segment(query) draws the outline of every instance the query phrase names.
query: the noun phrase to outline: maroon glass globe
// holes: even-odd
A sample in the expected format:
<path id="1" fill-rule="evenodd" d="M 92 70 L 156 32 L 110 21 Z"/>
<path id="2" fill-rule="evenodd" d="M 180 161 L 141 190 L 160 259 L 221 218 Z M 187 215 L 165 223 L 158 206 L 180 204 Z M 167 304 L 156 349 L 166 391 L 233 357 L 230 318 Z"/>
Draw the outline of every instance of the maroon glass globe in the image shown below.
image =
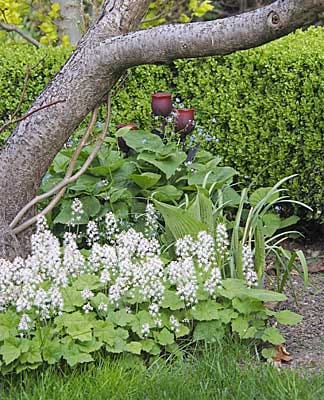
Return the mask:
<path id="1" fill-rule="evenodd" d="M 193 130 L 194 126 L 194 116 L 195 110 L 193 109 L 179 109 L 175 110 L 176 115 L 175 118 L 175 128 L 176 132 L 180 132 L 182 136 L 183 135 L 187 135 Z"/>
<path id="2" fill-rule="evenodd" d="M 166 117 L 171 113 L 172 109 L 172 95 L 169 93 L 154 93 L 156 94 L 152 94 L 152 104 L 151 102 L 153 114 L 156 116 L 162 116 Z"/>

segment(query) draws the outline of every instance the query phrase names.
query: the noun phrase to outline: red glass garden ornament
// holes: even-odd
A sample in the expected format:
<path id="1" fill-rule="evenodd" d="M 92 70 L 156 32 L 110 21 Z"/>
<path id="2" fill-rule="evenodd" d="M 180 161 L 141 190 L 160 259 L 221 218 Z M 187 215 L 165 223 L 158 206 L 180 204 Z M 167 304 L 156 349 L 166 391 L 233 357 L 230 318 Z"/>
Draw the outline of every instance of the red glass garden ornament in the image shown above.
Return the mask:
<path id="1" fill-rule="evenodd" d="M 183 135 L 187 135 L 193 130 L 194 126 L 194 116 L 195 110 L 193 109 L 179 109 L 175 110 L 176 115 L 175 118 L 175 128 L 176 132 L 180 132 L 182 136 Z"/>
<path id="2" fill-rule="evenodd" d="M 152 94 L 152 104 L 151 102 L 153 114 L 156 116 L 162 116 L 166 117 L 171 113 L 172 109 L 172 95 L 169 93 L 154 93 L 156 94 Z"/>

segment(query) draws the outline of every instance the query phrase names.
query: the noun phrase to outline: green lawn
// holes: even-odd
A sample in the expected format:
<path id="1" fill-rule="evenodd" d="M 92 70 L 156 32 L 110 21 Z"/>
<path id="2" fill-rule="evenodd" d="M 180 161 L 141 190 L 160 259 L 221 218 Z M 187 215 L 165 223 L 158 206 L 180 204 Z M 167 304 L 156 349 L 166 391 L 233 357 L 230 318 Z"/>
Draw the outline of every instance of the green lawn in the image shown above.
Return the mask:
<path id="1" fill-rule="evenodd" d="M 53 367 L 42 371 L 34 371 L 17 375 L 1 377 L 0 399 L 70 400 L 79 399 L 85 400 L 108 399 L 134 400 L 195 399 L 260 400 L 264 399 L 287 400 L 303 400 L 324 398 L 323 373 L 315 375 L 306 371 L 302 374 L 284 369 L 279 370 L 256 359 L 246 345 L 234 343 L 211 346 L 202 350 L 196 350 L 193 355 L 187 355 L 183 361 L 167 362 L 160 360 L 147 368 L 139 361 L 133 358 L 124 357 L 117 360 L 101 359 L 93 364 L 63 371 Z"/>

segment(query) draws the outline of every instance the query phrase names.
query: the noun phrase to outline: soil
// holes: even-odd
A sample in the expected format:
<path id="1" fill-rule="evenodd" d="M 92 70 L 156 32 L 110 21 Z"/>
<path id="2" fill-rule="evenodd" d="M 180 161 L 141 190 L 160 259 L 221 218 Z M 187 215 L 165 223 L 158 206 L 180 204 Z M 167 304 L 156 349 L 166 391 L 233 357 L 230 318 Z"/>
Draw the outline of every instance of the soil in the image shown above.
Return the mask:
<path id="1" fill-rule="evenodd" d="M 324 364 L 324 234 L 321 239 L 313 238 L 309 241 L 288 243 L 288 248 L 302 250 L 307 260 L 309 271 L 309 281 L 308 286 L 304 289 L 303 279 L 297 274 L 292 275 L 292 287 L 286 287 L 285 293 L 289 299 L 280 305 L 280 309 L 287 309 L 298 313 L 303 316 L 303 320 L 296 326 L 280 326 L 280 330 L 286 339 L 286 348 L 292 357 L 292 361 L 282 364 L 288 367 L 294 367 L 308 369 L 313 373 L 323 370 Z M 269 278 L 271 281 L 271 269 L 269 272 Z"/>

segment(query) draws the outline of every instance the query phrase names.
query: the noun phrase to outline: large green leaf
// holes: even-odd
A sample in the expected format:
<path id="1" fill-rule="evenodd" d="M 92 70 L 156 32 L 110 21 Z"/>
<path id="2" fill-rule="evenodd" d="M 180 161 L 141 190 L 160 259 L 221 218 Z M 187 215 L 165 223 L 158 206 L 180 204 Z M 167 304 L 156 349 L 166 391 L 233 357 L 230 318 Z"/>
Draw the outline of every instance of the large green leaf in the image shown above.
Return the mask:
<path id="1" fill-rule="evenodd" d="M 154 199 L 155 199 L 161 202 L 170 202 L 179 200 L 183 193 L 183 191 L 179 189 L 172 185 L 164 185 L 166 186 L 161 186 L 154 190 Z"/>
<path id="2" fill-rule="evenodd" d="M 278 345 L 282 344 L 285 340 L 283 336 L 280 333 L 278 329 L 273 327 L 268 327 L 270 328 L 266 328 L 261 338 L 263 341 L 267 341 L 274 345 Z"/>
<path id="3" fill-rule="evenodd" d="M 150 153 L 144 152 L 146 153 L 142 153 L 138 156 L 138 160 L 142 160 L 148 162 L 156 167 L 165 174 L 167 179 L 174 175 L 178 167 L 185 161 L 187 156 L 184 152 L 178 152 L 170 155 L 161 159 L 163 157 L 158 158 L 156 154 Z"/>
<path id="4" fill-rule="evenodd" d="M 299 323 L 303 318 L 303 316 L 296 313 L 292 312 L 288 310 L 284 310 L 276 313 L 275 316 L 276 320 L 281 324 L 290 325 L 295 325 Z"/>
<path id="5" fill-rule="evenodd" d="M 138 174 L 131 174 L 129 177 L 130 179 L 143 189 L 147 189 L 152 187 L 153 186 L 160 180 L 161 176 L 161 175 L 150 172 L 144 172 L 146 173 Z"/>
<path id="6" fill-rule="evenodd" d="M 262 217 L 263 225 L 264 223 L 263 229 L 263 233 L 266 237 L 270 237 L 273 236 L 276 231 L 281 228 L 281 220 L 279 215 L 272 213 L 267 213 Z"/>
<path id="7" fill-rule="evenodd" d="M 99 213 L 101 206 L 99 201 L 96 197 L 92 196 L 84 196 L 79 198 L 82 204 L 84 212 L 89 216 L 95 216 Z"/>
<path id="8" fill-rule="evenodd" d="M 129 131 L 121 135 L 117 135 L 123 137 L 129 147 L 140 153 L 145 150 L 148 150 L 153 152 L 157 152 L 163 149 L 164 145 L 160 137 L 151 133 L 143 131 Z"/>
<path id="9" fill-rule="evenodd" d="M 0 353 L 3 357 L 3 359 L 6 365 L 10 364 L 14 360 L 18 359 L 21 353 L 20 340 L 16 338 L 9 338 L 4 341 L 4 343 L 0 348 Z"/>
<path id="10" fill-rule="evenodd" d="M 251 206 L 255 207 L 259 202 L 264 201 L 264 199 L 269 193 L 269 192 L 274 189 L 271 187 L 266 187 L 262 188 L 259 188 L 254 191 L 251 195 L 249 200 L 251 205 Z M 266 202 L 265 204 L 266 204 L 270 203 L 278 198 L 279 198 L 279 193 L 276 192 L 270 196 L 269 197 Z"/>
<path id="11" fill-rule="evenodd" d="M 219 319 L 219 310 L 223 308 L 223 306 L 222 305 L 211 300 L 207 300 L 209 301 L 202 301 L 198 303 L 195 307 L 191 309 L 191 314 L 194 319 L 201 321 L 207 321 Z"/>
<path id="12" fill-rule="evenodd" d="M 195 235 L 202 231 L 207 231 L 207 226 L 201 222 L 192 217 L 187 210 L 180 209 L 180 208 L 163 203 L 156 201 L 154 201 L 157 210 L 160 211 L 165 221 L 166 225 L 176 240 L 186 235 Z"/>
<path id="13" fill-rule="evenodd" d="M 209 184 L 216 183 L 216 188 L 221 187 L 224 183 L 229 181 L 233 176 L 237 174 L 236 170 L 231 167 L 215 167 L 211 170 L 206 168 L 195 173 L 188 177 L 188 185 L 203 185 L 204 181 Z"/>
<path id="14" fill-rule="evenodd" d="M 197 341 L 202 340 L 208 343 L 212 343 L 221 340 L 223 337 L 225 332 L 223 324 L 218 320 L 215 320 L 211 321 L 204 321 L 198 322 L 196 327 L 194 331 L 193 337 L 194 341 Z"/>
<path id="15" fill-rule="evenodd" d="M 195 199 L 195 200 L 192 204 L 188 209 L 189 213 L 197 220 L 205 224 L 208 228 L 208 232 L 212 235 L 214 235 L 215 230 L 213 214 L 213 204 L 211 200 L 204 194 L 199 189 Z"/>
<path id="16" fill-rule="evenodd" d="M 98 182 L 102 181 L 101 180 L 100 178 L 85 174 L 84 174 L 73 184 L 68 188 L 76 192 L 81 192 L 85 193 L 92 194 Z"/>

